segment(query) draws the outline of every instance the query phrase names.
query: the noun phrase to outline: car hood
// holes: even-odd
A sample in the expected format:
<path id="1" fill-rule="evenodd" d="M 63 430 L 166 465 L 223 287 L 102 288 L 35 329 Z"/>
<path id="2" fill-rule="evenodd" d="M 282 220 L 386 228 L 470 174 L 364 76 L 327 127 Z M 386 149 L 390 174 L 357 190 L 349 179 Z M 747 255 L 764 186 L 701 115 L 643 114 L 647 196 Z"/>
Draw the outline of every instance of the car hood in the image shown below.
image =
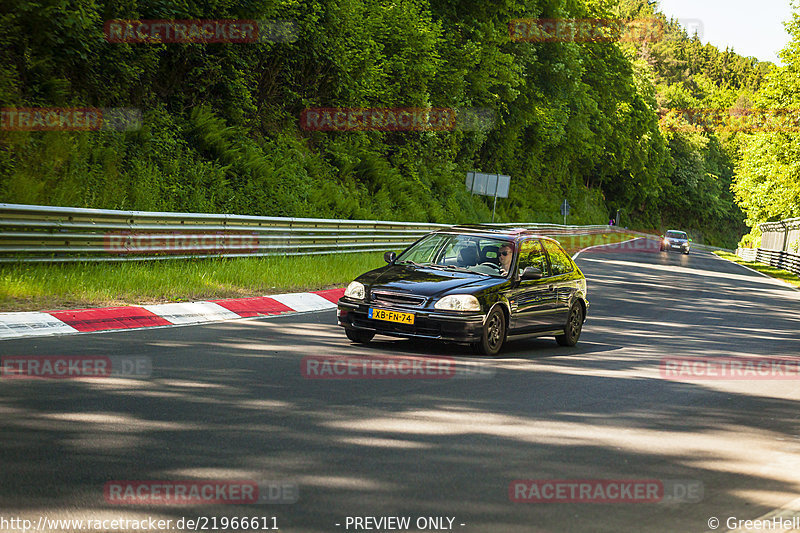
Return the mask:
<path id="1" fill-rule="evenodd" d="M 356 279 L 363 283 L 371 290 L 387 290 L 429 297 L 445 293 L 457 289 L 462 289 L 467 293 L 472 293 L 479 289 L 500 284 L 507 280 L 501 278 L 484 276 L 477 274 L 453 271 L 447 271 L 439 269 L 409 265 L 389 265 L 369 272 Z"/>
<path id="2" fill-rule="evenodd" d="M 666 240 L 671 243 L 687 243 L 688 241 L 688 239 L 679 238 L 667 237 Z"/>

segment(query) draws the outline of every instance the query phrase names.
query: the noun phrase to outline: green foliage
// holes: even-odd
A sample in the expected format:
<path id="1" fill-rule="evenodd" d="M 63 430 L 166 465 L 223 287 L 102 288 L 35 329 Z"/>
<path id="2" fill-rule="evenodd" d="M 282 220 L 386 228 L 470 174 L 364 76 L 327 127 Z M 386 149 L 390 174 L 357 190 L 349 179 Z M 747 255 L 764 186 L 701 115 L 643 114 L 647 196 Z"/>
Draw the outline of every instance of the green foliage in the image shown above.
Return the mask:
<path id="1" fill-rule="evenodd" d="M 759 223 L 800 216 L 800 141 L 795 130 L 759 131 L 748 135 L 743 139 L 742 156 L 736 168 L 736 177 L 733 187 L 737 201 L 747 215 L 747 224 L 755 229 Z M 800 106 L 800 20 L 800 15 L 796 13 L 786 27 L 792 35 L 792 40 L 780 54 L 784 66 L 774 68 L 768 73 L 763 86 L 753 100 L 757 107 L 768 109 L 791 109 L 795 118 Z"/>
<path id="2" fill-rule="evenodd" d="M 739 248 L 758 248 L 760 245 L 760 238 L 761 237 L 757 238 L 751 233 L 744 235 L 740 240 L 737 246 Z"/>
<path id="3" fill-rule="evenodd" d="M 735 167 L 742 156 L 743 135 L 715 129 L 681 129 L 685 124 L 665 121 L 661 124 L 668 143 L 669 164 L 659 183 L 660 195 L 633 214 L 646 226 L 663 228 L 667 226 L 684 228 L 707 243 L 731 247 L 746 228 L 743 223 L 744 216 L 731 191 Z M 655 90 L 658 107 L 670 109 L 713 109 L 722 111 L 748 108 L 771 65 L 760 63 L 754 58 L 744 58 L 726 48 L 723 52 L 710 44 L 703 45 L 695 35 L 687 35 L 676 21 L 667 19 L 644 0 L 621 0 L 620 12 L 634 18 L 656 18 L 664 24 L 664 38 L 641 46 L 629 46 L 629 51 L 649 67 L 647 71 Z"/>
<path id="4" fill-rule="evenodd" d="M 26 0 L 9 0 L 0 9 L 6 31 L 0 38 L 0 100 L 3 106 L 126 106 L 144 110 L 144 128 L 135 132 L 41 133 L 0 132 L 0 201 L 112 208 L 447 222 L 486 222 L 491 218 L 492 198 L 471 195 L 464 188 L 464 173 L 470 170 L 511 174 L 511 198 L 498 200 L 496 220 L 560 222 L 559 205 L 565 197 L 573 204 L 570 223 L 605 223 L 619 209 L 627 225 L 649 227 L 688 224 L 687 229 L 711 228 L 706 238 L 728 246 L 743 225 L 728 186 L 741 141 L 703 133 L 661 132 L 658 120 L 659 107 L 734 106 L 753 98 L 764 74 L 761 64 L 692 39 L 643 0 L 621 0 L 618 5 L 594 0 L 478 2 L 465 4 L 451 0 L 319 0 L 240 3 L 224 0 L 173 4 L 147 0 L 34 3 Z M 297 41 L 244 44 L 111 44 L 102 39 L 103 20 L 136 17 L 147 19 L 238 18 L 294 20 Z M 496 121 L 488 131 L 315 133 L 300 129 L 298 117 L 305 107 L 478 107 L 493 111 Z M 649 45 L 511 42 L 507 23 L 514 18 L 616 17 L 659 17 L 667 23 L 667 38 Z"/>

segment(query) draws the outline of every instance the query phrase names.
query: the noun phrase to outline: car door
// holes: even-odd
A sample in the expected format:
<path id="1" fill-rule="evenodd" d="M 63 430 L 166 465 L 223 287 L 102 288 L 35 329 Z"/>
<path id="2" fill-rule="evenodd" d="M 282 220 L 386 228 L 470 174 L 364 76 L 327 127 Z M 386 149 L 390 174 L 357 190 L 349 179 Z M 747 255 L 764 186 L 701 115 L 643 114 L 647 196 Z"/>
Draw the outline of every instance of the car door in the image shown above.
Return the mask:
<path id="1" fill-rule="evenodd" d="M 552 317 L 554 321 L 553 325 L 558 326 L 562 326 L 566 323 L 569 310 L 570 301 L 574 292 L 577 290 L 577 285 L 573 275 L 574 267 L 570 258 L 557 242 L 550 240 L 544 239 L 543 244 L 549 260 L 550 268 L 551 268 L 548 286 L 553 288 L 554 296 L 554 303 Z"/>
<path id="2" fill-rule="evenodd" d="M 513 282 L 509 300 L 512 310 L 512 328 L 515 333 L 533 332 L 550 329 L 555 320 L 552 316 L 555 310 L 556 294 L 550 287 L 548 281 L 550 273 L 546 255 L 541 242 L 538 238 L 530 238 L 520 243 L 516 269 L 516 275 L 517 281 Z M 541 280 L 520 280 L 519 277 L 526 267 L 535 267 L 541 269 L 543 276 Z"/>

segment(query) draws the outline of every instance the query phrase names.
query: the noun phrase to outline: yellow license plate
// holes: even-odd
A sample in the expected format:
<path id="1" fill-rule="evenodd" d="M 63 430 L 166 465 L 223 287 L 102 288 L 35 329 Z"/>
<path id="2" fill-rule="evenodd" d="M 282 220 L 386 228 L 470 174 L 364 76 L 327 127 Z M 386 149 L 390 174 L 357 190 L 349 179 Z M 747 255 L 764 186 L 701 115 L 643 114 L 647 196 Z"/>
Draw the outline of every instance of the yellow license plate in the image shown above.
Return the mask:
<path id="1" fill-rule="evenodd" d="M 413 325 L 415 316 L 413 313 L 407 313 L 380 309 L 370 308 L 368 314 L 369 318 L 379 320 Z"/>

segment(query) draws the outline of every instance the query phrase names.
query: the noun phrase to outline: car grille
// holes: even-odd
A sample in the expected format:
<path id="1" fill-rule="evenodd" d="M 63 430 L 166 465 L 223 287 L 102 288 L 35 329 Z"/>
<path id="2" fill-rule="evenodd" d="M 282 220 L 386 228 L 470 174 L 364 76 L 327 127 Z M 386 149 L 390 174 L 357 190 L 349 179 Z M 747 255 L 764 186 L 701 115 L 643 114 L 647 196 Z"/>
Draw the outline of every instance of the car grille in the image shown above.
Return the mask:
<path id="1" fill-rule="evenodd" d="M 373 304 L 398 305 L 409 307 L 421 307 L 425 302 L 426 298 L 421 296 L 380 291 L 372 291 L 371 296 Z"/>
<path id="2" fill-rule="evenodd" d="M 419 321 L 413 325 L 395 323 L 358 317 L 354 317 L 352 322 L 354 326 L 376 330 L 380 333 L 395 333 L 401 335 L 416 335 L 432 337 L 441 337 L 442 333 L 441 325 L 435 324 L 430 324 L 423 321 Z"/>

